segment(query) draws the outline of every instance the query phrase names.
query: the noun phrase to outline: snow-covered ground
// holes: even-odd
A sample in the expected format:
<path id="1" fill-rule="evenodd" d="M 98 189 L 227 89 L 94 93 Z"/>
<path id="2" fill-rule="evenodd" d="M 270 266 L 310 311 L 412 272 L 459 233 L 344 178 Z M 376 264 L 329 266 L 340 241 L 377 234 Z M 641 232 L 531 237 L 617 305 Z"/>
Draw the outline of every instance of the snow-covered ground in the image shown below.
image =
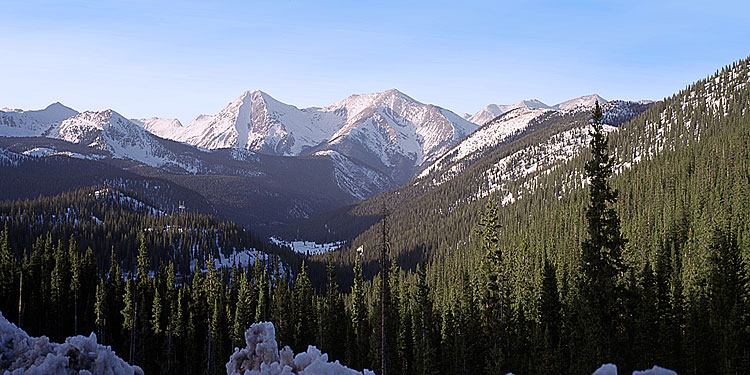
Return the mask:
<path id="1" fill-rule="evenodd" d="M 25 332 L 10 322 L 0 312 L 0 370 L 5 375 L 43 375 L 74 374 L 89 375 L 96 374 L 129 375 L 143 375 L 143 371 L 137 366 L 132 366 L 117 356 L 110 347 L 97 344 L 97 336 L 93 333 L 88 336 L 77 336 L 67 338 L 64 343 L 50 343 L 46 336 L 38 337 L 31 337 Z"/>
<path id="2" fill-rule="evenodd" d="M 215 268 L 232 268 L 235 264 L 239 267 L 247 267 L 254 264 L 256 258 L 265 259 L 267 255 L 265 253 L 252 249 L 244 249 L 239 251 L 235 250 L 229 255 L 225 256 L 220 250 L 219 254 L 219 258 L 213 258 Z M 194 271 L 197 264 L 197 259 L 190 260 L 190 266 L 191 272 Z"/>
<path id="3" fill-rule="evenodd" d="M 340 249 L 345 243 L 341 241 L 321 244 L 310 241 L 292 241 L 290 242 L 281 240 L 271 236 L 270 240 L 276 245 L 289 247 L 295 252 L 306 255 L 312 255 L 323 254 Z"/>
<path id="4" fill-rule="evenodd" d="M 674 371 L 655 365 L 650 369 L 642 370 L 633 372 L 632 375 L 676 375 L 678 374 Z M 609 363 L 608 364 L 604 364 L 591 375 L 618 375 L 617 365 Z"/>
<path id="5" fill-rule="evenodd" d="M 328 363 L 328 356 L 314 346 L 310 345 L 306 352 L 302 352 L 295 355 L 288 345 L 278 351 L 278 344 L 275 339 L 275 329 L 273 324 L 269 322 L 262 322 L 253 324 L 245 333 L 246 347 L 241 349 L 236 348 L 226 365 L 226 375 L 290 375 L 294 374 L 303 375 L 376 375 L 365 368 L 364 373 L 343 366 L 337 361 Z"/>

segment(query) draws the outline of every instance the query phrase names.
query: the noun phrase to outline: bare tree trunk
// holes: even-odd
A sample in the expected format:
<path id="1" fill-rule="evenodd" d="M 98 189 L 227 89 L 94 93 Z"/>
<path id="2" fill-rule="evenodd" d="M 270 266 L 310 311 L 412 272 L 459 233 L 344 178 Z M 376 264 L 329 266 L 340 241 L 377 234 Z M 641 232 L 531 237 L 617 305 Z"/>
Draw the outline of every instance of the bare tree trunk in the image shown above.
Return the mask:
<path id="1" fill-rule="evenodd" d="M 19 280 L 19 289 L 18 310 L 18 328 L 22 328 L 22 314 L 23 310 L 22 305 L 23 283 L 23 269 L 21 269 Z"/>

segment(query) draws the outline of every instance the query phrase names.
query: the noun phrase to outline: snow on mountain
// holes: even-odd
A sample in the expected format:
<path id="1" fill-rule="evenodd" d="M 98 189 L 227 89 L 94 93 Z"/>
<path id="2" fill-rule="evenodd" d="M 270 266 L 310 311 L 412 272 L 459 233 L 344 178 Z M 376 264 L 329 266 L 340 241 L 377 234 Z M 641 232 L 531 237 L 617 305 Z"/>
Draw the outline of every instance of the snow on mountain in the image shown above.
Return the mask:
<path id="1" fill-rule="evenodd" d="M 479 125 L 483 125 L 488 122 L 503 114 L 518 108 L 533 109 L 551 109 L 553 108 L 536 99 L 531 99 L 529 100 L 523 100 L 513 104 L 508 105 L 490 104 L 475 114 L 468 118 L 469 121 Z"/>
<path id="2" fill-rule="evenodd" d="M 3 108 L 0 112 L 0 136 L 17 137 L 21 137 L 40 136 L 53 125 L 78 114 L 78 112 L 57 102 L 41 110 L 31 110 L 27 111 L 19 109 L 13 109 Z"/>
<path id="3" fill-rule="evenodd" d="M 597 94 L 592 94 L 568 100 L 560 103 L 554 106 L 555 109 L 564 110 L 572 110 L 586 108 L 593 108 L 597 100 L 601 106 L 608 101 Z"/>
<path id="4" fill-rule="evenodd" d="M 154 167 L 162 167 L 168 165 L 176 165 L 188 171 L 195 171 L 197 167 L 197 162 L 179 157 L 164 146 L 161 140 L 115 111 L 109 109 L 102 111 L 87 111 L 67 119 L 49 129 L 45 134 L 47 137 L 61 139 L 73 143 L 104 151 L 114 158 L 133 160 Z"/>
<path id="5" fill-rule="evenodd" d="M 278 101 L 262 91 L 247 91 L 217 114 L 200 116 L 184 127 L 174 129 L 171 134 L 163 134 L 167 138 L 208 149 L 227 148 L 243 149 L 266 154 L 289 156 L 303 155 L 325 150 L 334 150 L 347 157 L 356 159 L 382 171 L 396 169 L 391 176 L 400 181 L 409 180 L 417 167 L 430 163 L 441 154 L 476 129 L 476 125 L 445 109 L 432 105 L 421 103 L 394 89 L 379 93 L 352 95 L 345 99 L 322 108 L 309 108 L 301 109 Z"/>
<path id="6" fill-rule="evenodd" d="M 420 103 L 397 90 L 389 90 L 382 93 L 359 95 L 353 95 L 346 99 L 323 108 L 322 111 L 343 114 L 346 118 L 346 122 L 332 137 L 330 141 L 318 149 L 328 149 L 335 150 L 348 157 L 357 159 L 387 174 L 398 183 L 406 182 L 423 166 L 428 164 L 476 129 L 476 125 L 445 109 L 432 105 Z"/>
<path id="7" fill-rule="evenodd" d="M 173 134 L 180 132 L 182 130 L 183 126 L 178 119 L 162 118 L 153 117 L 149 119 L 131 119 L 131 121 L 148 131 L 162 138 L 169 138 Z"/>
<path id="8" fill-rule="evenodd" d="M 391 181 L 381 173 L 354 161 L 334 150 L 324 150 L 316 153 L 315 155 L 328 156 L 333 160 L 334 171 L 334 175 L 337 184 L 341 190 L 349 194 L 359 200 L 372 196 L 380 192 L 393 188 Z"/>
<path id="9" fill-rule="evenodd" d="M 478 151 L 495 147 L 508 137 L 528 127 L 531 122 L 546 113 L 554 112 L 552 109 L 545 108 L 531 109 L 523 106 L 506 113 L 494 121 L 488 123 L 467 137 L 452 149 L 451 151 L 444 154 L 434 163 L 420 173 L 418 177 L 425 177 L 436 169 L 443 168 Z"/>
<path id="10" fill-rule="evenodd" d="M 266 93 L 257 90 L 245 92 L 216 115 L 201 115 L 186 126 L 165 137 L 206 149 L 229 148 L 236 148 L 276 155 L 300 155 L 303 151 L 324 141 L 334 133 L 342 121 L 334 114 L 322 113 L 314 109 L 302 109 L 279 102 Z"/>

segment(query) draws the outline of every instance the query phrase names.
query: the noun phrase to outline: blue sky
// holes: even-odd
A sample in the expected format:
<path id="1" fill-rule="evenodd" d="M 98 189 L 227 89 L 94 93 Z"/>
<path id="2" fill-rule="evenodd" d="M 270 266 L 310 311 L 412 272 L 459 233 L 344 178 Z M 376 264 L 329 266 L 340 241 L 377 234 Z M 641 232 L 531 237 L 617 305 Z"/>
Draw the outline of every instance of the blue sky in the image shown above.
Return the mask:
<path id="1" fill-rule="evenodd" d="M 79 110 L 112 108 L 129 117 L 177 117 L 185 124 L 200 113 L 216 113 L 245 90 L 260 89 L 282 101 L 299 107 L 324 106 L 354 93 L 376 92 L 396 88 L 423 102 L 436 104 L 460 113 L 475 112 L 490 103 L 510 103 L 534 97 L 550 104 L 594 92 L 608 99 L 660 99 L 730 63 L 750 55 L 750 2 L 686 1 L 516 1 L 512 2 L 430 1 L 331 1 L 320 4 L 302 0 L 248 1 L 0 1 L 0 107 L 36 109 L 58 101 Z"/>

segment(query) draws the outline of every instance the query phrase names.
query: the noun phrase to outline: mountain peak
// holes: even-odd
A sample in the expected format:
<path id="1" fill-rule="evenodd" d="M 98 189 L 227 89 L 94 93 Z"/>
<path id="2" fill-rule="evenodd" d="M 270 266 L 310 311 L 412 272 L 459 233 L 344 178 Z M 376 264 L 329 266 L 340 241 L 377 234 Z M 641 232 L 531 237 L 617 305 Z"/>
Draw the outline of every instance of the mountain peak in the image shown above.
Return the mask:
<path id="1" fill-rule="evenodd" d="M 590 94 L 583 96 L 579 97 L 565 101 L 554 106 L 554 108 L 562 110 L 572 110 L 578 108 L 589 108 L 594 106 L 594 103 L 598 101 L 600 105 L 609 102 L 597 94 Z"/>

